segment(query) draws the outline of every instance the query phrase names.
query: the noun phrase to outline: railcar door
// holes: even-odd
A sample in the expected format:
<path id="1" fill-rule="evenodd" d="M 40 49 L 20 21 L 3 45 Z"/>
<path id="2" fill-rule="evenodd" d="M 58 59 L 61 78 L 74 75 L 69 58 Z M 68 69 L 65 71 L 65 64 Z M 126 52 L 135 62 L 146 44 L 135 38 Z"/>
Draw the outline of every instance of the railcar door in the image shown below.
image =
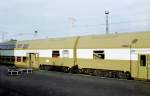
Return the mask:
<path id="1" fill-rule="evenodd" d="M 148 65 L 147 64 L 147 69 L 148 79 L 150 79 L 150 55 L 146 56 L 148 57 L 147 63 Z"/>
<path id="2" fill-rule="evenodd" d="M 138 66 L 139 64 L 138 69 L 138 74 L 139 72 L 138 77 L 144 79 L 149 79 L 150 78 L 149 73 L 150 69 L 149 71 L 150 67 L 149 69 L 150 63 L 150 55 L 146 55 L 142 54 L 143 55 L 139 55 L 139 62 Z"/>
<path id="3" fill-rule="evenodd" d="M 29 67 L 37 67 L 38 63 L 37 60 L 38 62 L 38 57 L 37 53 L 28 53 L 28 59 Z"/>

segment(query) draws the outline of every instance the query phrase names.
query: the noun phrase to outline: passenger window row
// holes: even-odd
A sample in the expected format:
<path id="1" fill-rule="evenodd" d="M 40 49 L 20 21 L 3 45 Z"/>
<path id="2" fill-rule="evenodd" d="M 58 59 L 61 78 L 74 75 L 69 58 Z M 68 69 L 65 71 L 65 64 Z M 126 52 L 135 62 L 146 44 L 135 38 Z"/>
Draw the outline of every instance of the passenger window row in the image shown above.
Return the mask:
<path id="1" fill-rule="evenodd" d="M 3 62 L 3 61 L 6 62 L 16 62 L 14 61 L 21 62 L 26 62 L 27 61 L 27 57 L 23 57 L 17 56 L 18 57 L 12 56 L 0 56 L 0 61 Z"/>

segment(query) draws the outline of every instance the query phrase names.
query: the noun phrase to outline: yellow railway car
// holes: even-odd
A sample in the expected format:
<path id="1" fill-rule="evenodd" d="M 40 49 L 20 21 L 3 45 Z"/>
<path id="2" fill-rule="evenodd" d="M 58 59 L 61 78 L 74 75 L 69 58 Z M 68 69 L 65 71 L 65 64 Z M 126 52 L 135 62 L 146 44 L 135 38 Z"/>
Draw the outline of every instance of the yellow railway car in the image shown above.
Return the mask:
<path id="1" fill-rule="evenodd" d="M 41 39 L 35 40 L 31 40 L 17 41 L 13 40 L 6 42 L 1 43 L 0 46 L 0 62 L 4 64 L 15 64 L 15 66 L 20 67 L 34 67 L 32 68 L 51 70 L 69 72 L 81 73 L 85 74 L 96 75 L 106 77 L 121 78 L 125 78 L 129 79 L 132 78 L 145 79 L 149 80 L 150 78 L 150 32 L 135 32 L 131 33 L 125 33 L 105 35 L 99 35 L 81 36 L 75 37 L 57 38 Z"/>

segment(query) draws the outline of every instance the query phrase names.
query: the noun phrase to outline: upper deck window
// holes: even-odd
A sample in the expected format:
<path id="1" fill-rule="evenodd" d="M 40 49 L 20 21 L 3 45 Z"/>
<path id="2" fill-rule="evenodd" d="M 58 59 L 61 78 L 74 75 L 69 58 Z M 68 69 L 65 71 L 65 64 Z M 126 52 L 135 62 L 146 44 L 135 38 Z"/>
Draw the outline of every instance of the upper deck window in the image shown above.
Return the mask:
<path id="1" fill-rule="evenodd" d="M 23 47 L 24 49 L 28 48 L 29 44 L 24 44 Z"/>
<path id="2" fill-rule="evenodd" d="M 19 44 L 18 43 L 17 48 L 24 48 L 25 49 L 29 47 L 29 44 Z"/>

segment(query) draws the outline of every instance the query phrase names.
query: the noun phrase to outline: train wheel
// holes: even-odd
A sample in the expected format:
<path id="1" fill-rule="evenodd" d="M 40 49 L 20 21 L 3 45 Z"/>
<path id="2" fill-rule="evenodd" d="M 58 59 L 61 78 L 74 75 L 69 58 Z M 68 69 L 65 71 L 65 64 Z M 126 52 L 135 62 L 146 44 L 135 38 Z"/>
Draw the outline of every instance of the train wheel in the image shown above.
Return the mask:
<path id="1" fill-rule="evenodd" d="M 70 68 L 69 67 L 65 67 L 64 69 L 63 67 L 63 71 L 66 73 L 68 73 Z"/>
<path id="2" fill-rule="evenodd" d="M 130 80 L 133 79 L 131 76 L 130 72 L 127 71 L 126 73 L 125 71 L 126 79 Z"/>
<path id="3" fill-rule="evenodd" d="M 79 73 L 82 74 L 83 74 L 83 69 L 79 69 Z"/>
<path id="4" fill-rule="evenodd" d="M 108 72 L 108 77 L 111 78 L 112 78 L 112 72 Z"/>
<path id="5" fill-rule="evenodd" d="M 40 65 L 39 68 L 41 70 L 43 70 L 42 65 Z"/>
<path id="6" fill-rule="evenodd" d="M 79 73 L 79 70 L 78 65 L 74 65 L 76 66 L 72 66 L 70 69 L 70 72 L 73 73 Z"/>
<path id="7" fill-rule="evenodd" d="M 117 75 L 119 76 L 116 76 L 120 79 L 126 79 L 126 76 L 124 72 L 122 70 L 120 73 L 119 71 Z"/>
<path id="8" fill-rule="evenodd" d="M 98 70 L 94 70 L 93 74 L 95 75 L 93 76 L 98 76 Z"/>

